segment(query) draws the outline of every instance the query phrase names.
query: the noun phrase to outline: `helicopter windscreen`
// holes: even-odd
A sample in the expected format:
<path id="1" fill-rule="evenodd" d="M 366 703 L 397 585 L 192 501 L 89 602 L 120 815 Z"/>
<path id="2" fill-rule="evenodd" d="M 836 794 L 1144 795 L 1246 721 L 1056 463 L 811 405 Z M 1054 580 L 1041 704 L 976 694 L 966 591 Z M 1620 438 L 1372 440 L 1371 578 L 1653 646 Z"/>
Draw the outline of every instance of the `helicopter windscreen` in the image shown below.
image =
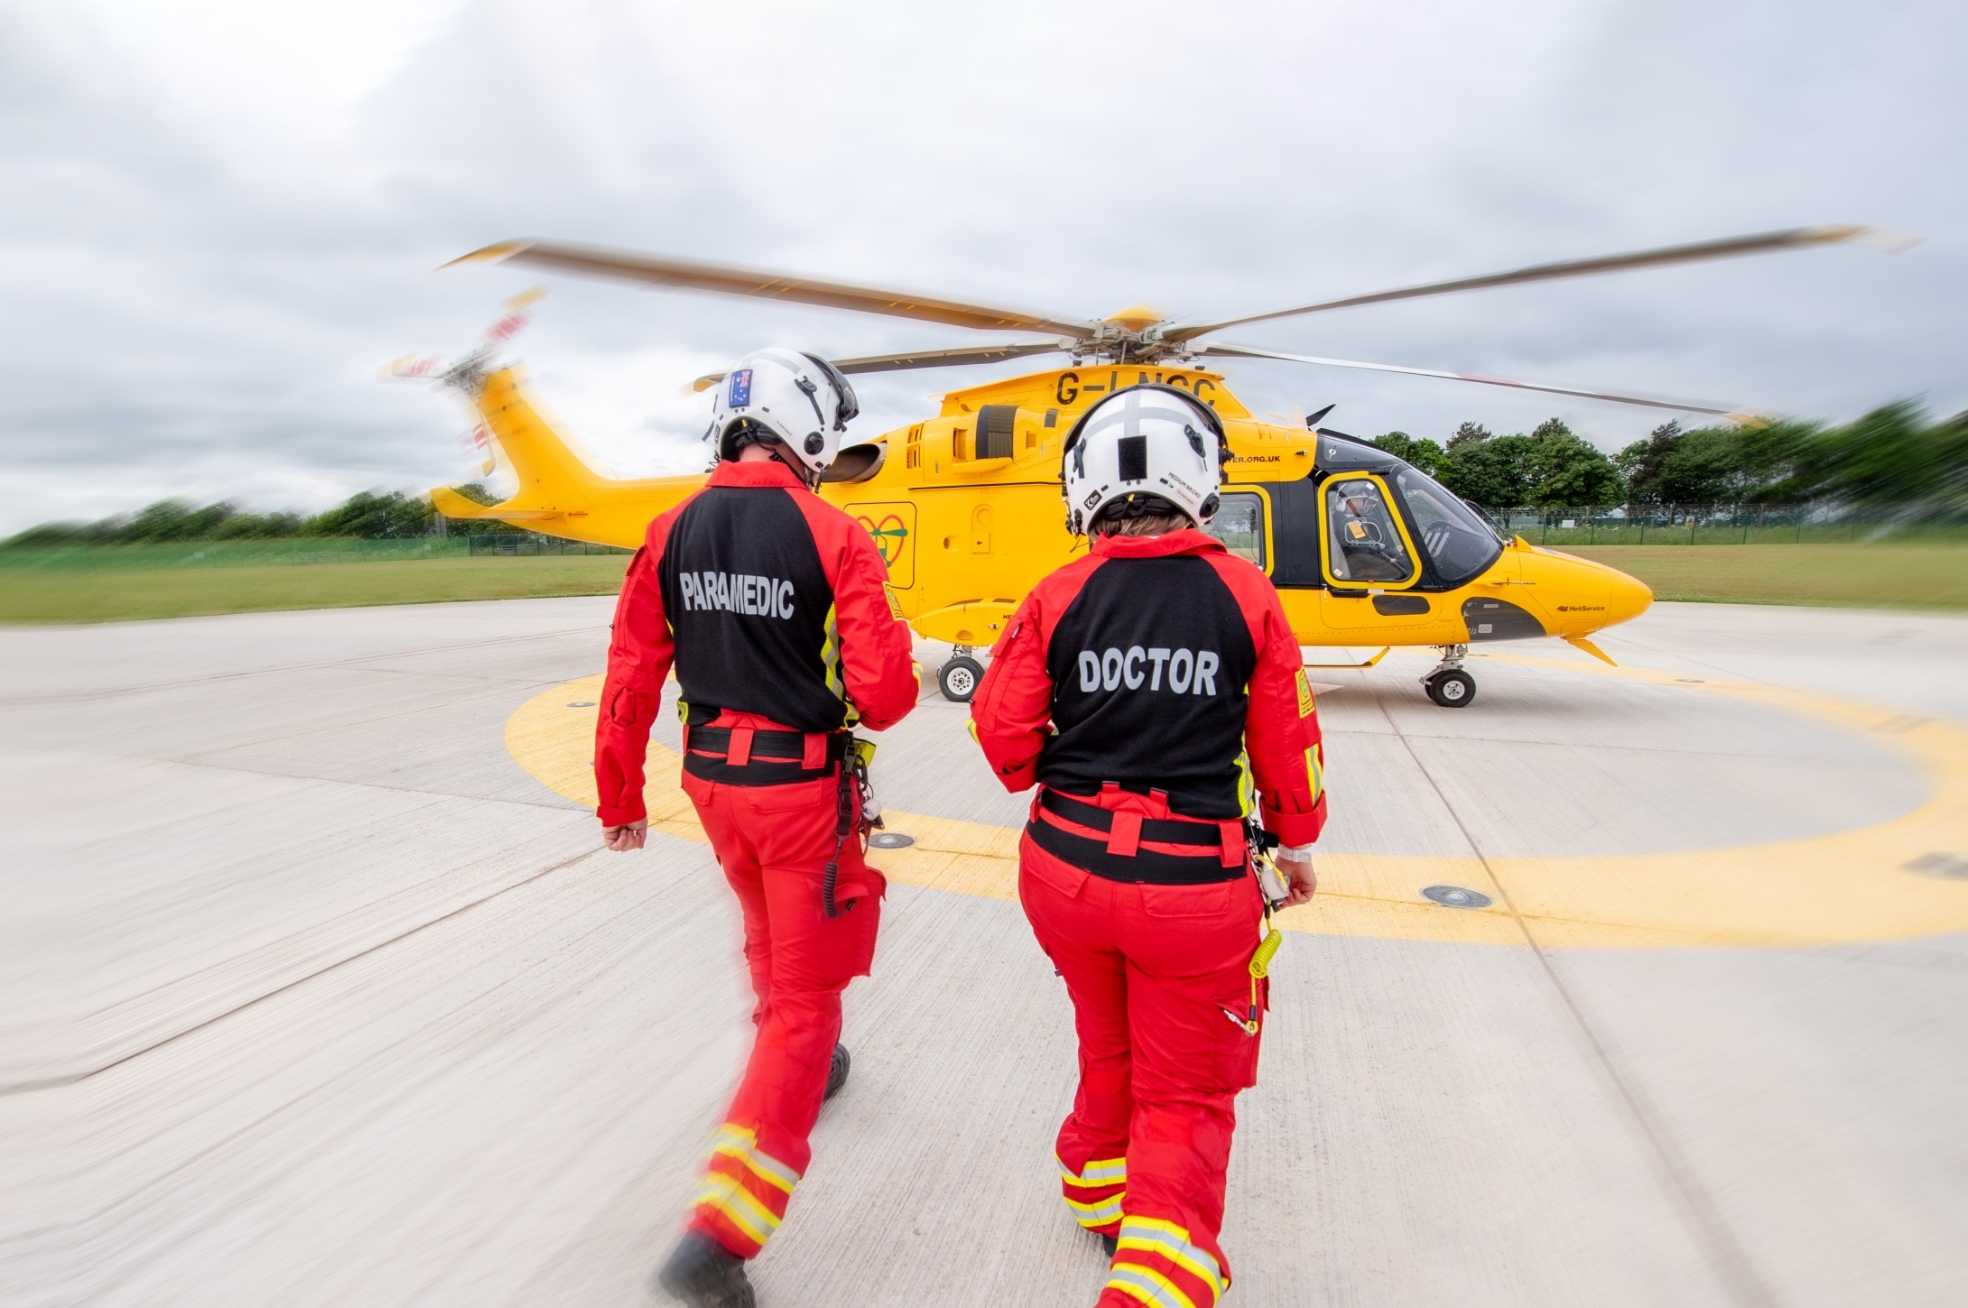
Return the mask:
<path id="1" fill-rule="evenodd" d="M 1334 579 L 1355 582 L 1407 582 L 1416 570 L 1378 483 L 1368 478 L 1339 476 L 1327 481 L 1325 489 L 1329 544 L 1329 566 Z"/>
<path id="2" fill-rule="evenodd" d="M 1474 510 L 1433 480 L 1412 469 L 1403 469 L 1395 475 L 1396 493 L 1401 497 L 1420 536 L 1420 546 L 1443 583 L 1457 586 L 1486 570 L 1501 553 L 1501 545 L 1494 531 Z"/>

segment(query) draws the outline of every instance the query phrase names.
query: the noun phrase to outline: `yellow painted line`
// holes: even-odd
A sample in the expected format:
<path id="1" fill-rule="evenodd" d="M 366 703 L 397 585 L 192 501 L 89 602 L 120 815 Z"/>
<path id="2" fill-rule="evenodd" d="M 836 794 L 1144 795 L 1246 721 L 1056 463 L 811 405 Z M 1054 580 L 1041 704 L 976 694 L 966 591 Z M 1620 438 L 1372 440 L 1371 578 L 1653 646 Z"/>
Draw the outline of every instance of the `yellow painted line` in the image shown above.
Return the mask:
<path id="1" fill-rule="evenodd" d="M 1968 882 L 1920 876 L 1903 865 L 1932 853 L 1968 856 L 1968 731 L 1956 724 L 1826 695 L 1723 680 L 1688 685 L 1671 673 L 1550 659 L 1491 655 L 1500 661 L 1659 685 L 1669 691 L 1725 695 L 1818 719 L 1871 738 L 1905 758 L 1931 784 L 1929 799 L 1903 816 L 1868 827 L 1795 841 L 1679 852 L 1559 858 L 1467 858 L 1321 854 L 1317 860 L 1321 889 L 1313 902 L 1279 915 L 1283 928 L 1322 934 L 1522 946 L 1528 933 L 1542 946 L 1575 947 L 1805 946 L 1907 938 L 1968 930 Z M 1014 902 L 1018 830 L 890 810 L 888 825 L 917 839 L 910 849 L 871 852 L 869 861 L 897 882 Z M 600 698 L 601 675 L 561 685 L 526 702 L 509 718 L 504 739 L 513 758 L 549 788 L 590 808 L 598 802 L 590 764 L 596 709 L 567 706 Z M 652 742 L 646 795 L 653 828 L 680 838 L 706 840 L 680 786 L 680 758 Z M 1447 909 L 1419 898 L 1421 886 L 1455 884 L 1488 893 L 1496 902 L 1484 910 Z"/>

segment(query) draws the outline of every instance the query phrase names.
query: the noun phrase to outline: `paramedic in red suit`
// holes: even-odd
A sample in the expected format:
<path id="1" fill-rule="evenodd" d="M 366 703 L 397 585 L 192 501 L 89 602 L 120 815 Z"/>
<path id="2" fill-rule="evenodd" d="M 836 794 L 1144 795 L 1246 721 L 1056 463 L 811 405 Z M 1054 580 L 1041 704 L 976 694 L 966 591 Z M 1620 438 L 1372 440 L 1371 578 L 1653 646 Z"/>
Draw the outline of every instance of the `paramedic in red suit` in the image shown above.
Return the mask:
<path id="1" fill-rule="evenodd" d="M 816 357 L 774 348 L 749 357 L 723 379 L 711 431 L 721 457 L 703 489 L 653 521 L 627 572 L 616 614 L 597 732 L 595 767 L 604 840 L 614 851 L 642 848 L 648 828 L 643 796 L 646 743 L 667 674 L 675 664 L 685 725 L 683 784 L 742 909 L 745 956 L 756 998 L 754 1045 L 742 1080 L 715 1140 L 680 1243 L 656 1276 L 656 1289 L 701 1308 L 750 1308 L 755 1299 L 744 1269 L 777 1227 L 811 1157 L 808 1138 L 822 1104 L 847 1078 L 847 1050 L 839 1045 L 842 989 L 871 966 L 885 881 L 863 862 L 862 800 L 848 759 L 854 722 L 885 730 L 911 711 L 919 695 L 909 633 L 885 590 L 885 566 L 868 532 L 812 492 L 856 410 L 853 392 L 836 369 Z"/>
<path id="2" fill-rule="evenodd" d="M 1267 577 L 1198 528 L 1216 512 L 1224 445 L 1217 415 L 1182 389 L 1147 385 L 1121 390 L 1092 407 L 1066 439 L 1064 475 L 1071 531 L 1090 537 L 1090 553 L 1041 580 L 1009 623 L 972 705 L 973 731 L 999 780 L 1013 793 L 1039 785 L 1020 846 L 1020 899 L 1040 943 L 1065 981 L 1075 1010 L 1080 1050 L 1078 1093 L 1055 1146 L 1066 1204 L 1081 1225 L 1103 1237 L 1112 1261 L 1100 1308 L 1211 1308 L 1231 1280 L 1219 1239 L 1237 1092 L 1254 1084 L 1267 985 L 1250 974 L 1265 907 L 1248 851 L 1245 817 L 1257 816 L 1276 839 L 1290 904 L 1306 901 L 1315 888 L 1309 850 L 1325 819 L 1319 730 L 1297 640 Z"/>

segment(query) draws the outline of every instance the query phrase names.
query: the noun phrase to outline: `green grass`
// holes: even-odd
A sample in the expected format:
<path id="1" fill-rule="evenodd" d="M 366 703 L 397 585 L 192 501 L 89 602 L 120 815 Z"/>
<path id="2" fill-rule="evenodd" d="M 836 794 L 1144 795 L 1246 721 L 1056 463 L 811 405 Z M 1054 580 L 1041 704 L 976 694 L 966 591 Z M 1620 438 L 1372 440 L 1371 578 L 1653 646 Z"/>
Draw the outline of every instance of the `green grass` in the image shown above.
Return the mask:
<path id="1" fill-rule="evenodd" d="M 1587 518 L 1580 510 L 1572 528 L 1518 520 L 1506 534 L 1520 535 L 1531 544 L 1566 550 L 1585 545 L 1818 545 L 1827 546 L 1879 544 L 1949 546 L 1968 545 L 1968 526 L 1950 522 L 1896 523 L 1855 518 L 1834 522 L 1755 525 L 1754 521 L 1701 523 L 1669 526 Z"/>
<path id="2" fill-rule="evenodd" d="M 1650 585 L 1658 600 L 1856 607 L 1968 609 L 1968 544 L 1609 545 L 1570 545 L 1550 547 L 1610 565 Z"/>
<path id="3" fill-rule="evenodd" d="M 342 562 L 289 559 L 271 565 L 229 557 L 221 567 L 176 550 L 169 557 L 135 548 L 123 555 L 96 553 L 85 559 L 0 560 L 0 623 L 75 623 L 277 610 L 615 593 L 628 560 L 627 554 L 410 558 L 399 552 L 395 561 Z M 1567 545 L 1563 550 L 1606 563 L 1647 582 L 1660 600 L 1968 610 L 1968 544 L 1583 545 Z"/>
<path id="4" fill-rule="evenodd" d="M 628 554 L 521 557 L 448 557 L 387 562 L 323 562 L 307 564 L 158 567 L 146 556 L 132 555 L 128 567 L 0 567 L 0 623 L 79 623 L 261 611 L 580 595 L 613 594 L 619 589 Z"/>

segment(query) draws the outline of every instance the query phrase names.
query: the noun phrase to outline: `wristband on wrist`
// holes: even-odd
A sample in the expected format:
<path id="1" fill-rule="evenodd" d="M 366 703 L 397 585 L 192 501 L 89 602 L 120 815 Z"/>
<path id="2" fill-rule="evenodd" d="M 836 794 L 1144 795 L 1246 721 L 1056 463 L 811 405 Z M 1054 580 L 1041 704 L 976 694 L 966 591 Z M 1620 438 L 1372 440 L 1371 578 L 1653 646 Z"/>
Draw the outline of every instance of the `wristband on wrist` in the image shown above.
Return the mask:
<path id="1" fill-rule="evenodd" d="M 1309 862 L 1314 848 L 1313 844 L 1308 843 L 1303 845 L 1293 846 L 1281 844 L 1277 850 L 1276 857 L 1299 862 Z"/>

